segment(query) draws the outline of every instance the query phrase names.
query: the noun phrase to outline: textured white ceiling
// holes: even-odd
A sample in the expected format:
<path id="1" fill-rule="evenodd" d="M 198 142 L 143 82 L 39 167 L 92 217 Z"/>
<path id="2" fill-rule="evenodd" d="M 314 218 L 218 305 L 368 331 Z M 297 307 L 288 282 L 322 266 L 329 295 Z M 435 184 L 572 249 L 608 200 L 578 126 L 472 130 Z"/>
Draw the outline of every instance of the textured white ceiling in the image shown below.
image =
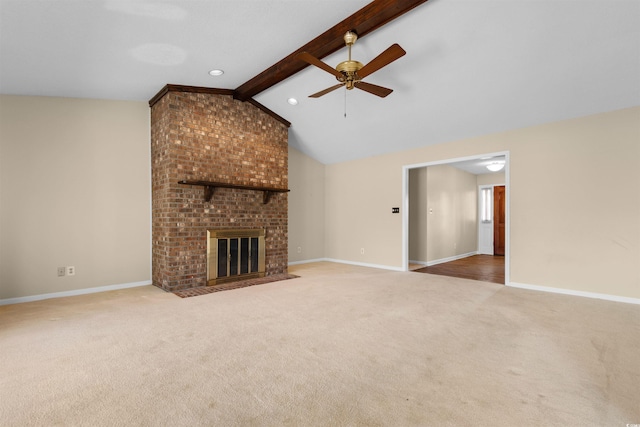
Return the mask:
<path id="1" fill-rule="evenodd" d="M 168 1 L 112 0 L 0 0 L 0 92 L 12 94 L 81 97 L 148 101 L 166 84 L 201 86 L 234 89 L 339 21 L 367 4 L 366 0 L 315 1 L 233 0 L 172 0 Z M 225 69 L 223 77 L 213 78 L 207 74 L 213 68 Z"/>
<path id="2" fill-rule="evenodd" d="M 306 96 L 336 83 L 332 75 L 311 67 L 256 96 L 256 100 L 291 122 L 290 144 L 324 163 L 334 163 L 384 153 L 640 105 L 640 0 L 431 0 L 379 30 L 358 40 L 353 49 L 353 58 L 365 63 L 396 41 L 408 54 L 364 80 L 395 89 L 385 100 L 361 91 L 338 90 L 314 100 Z M 149 101 L 166 83 L 234 89 L 368 3 L 350 0 L 196 0 L 146 1 L 50 0 L 0 0 L 0 93 Z M 324 59 L 333 66 L 346 58 L 346 49 Z M 225 69 L 223 77 L 213 78 L 206 73 L 213 68 Z M 294 108 L 285 101 L 292 96 L 301 101 Z"/>

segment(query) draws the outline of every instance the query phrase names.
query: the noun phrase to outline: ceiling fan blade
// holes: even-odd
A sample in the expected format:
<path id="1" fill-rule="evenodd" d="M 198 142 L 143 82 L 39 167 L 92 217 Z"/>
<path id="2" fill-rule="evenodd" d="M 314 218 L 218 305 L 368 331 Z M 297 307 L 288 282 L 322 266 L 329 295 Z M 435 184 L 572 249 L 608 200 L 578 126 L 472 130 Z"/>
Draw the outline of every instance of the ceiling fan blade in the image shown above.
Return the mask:
<path id="1" fill-rule="evenodd" d="M 380 86 L 360 81 L 355 83 L 355 87 L 362 90 L 378 96 L 383 98 L 393 92 L 393 90 Z"/>
<path id="2" fill-rule="evenodd" d="M 298 58 L 310 64 L 322 69 L 327 72 L 332 74 L 340 80 L 344 80 L 344 75 L 340 72 L 333 68 L 327 64 L 316 58 L 307 52 L 301 52 L 298 56 Z"/>
<path id="3" fill-rule="evenodd" d="M 317 98 L 322 96 L 343 86 L 344 86 L 344 83 L 340 83 L 340 84 L 335 85 L 326 89 L 311 95 L 308 96 L 311 98 Z"/>
<path id="4" fill-rule="evenodd" d="M 401 47 L 397 44 L 394 44 L 388 48 L 372 60 L 356 73 L 361 79 L 369 75 L 392 62 L 405 55 L 406 51 Z"/>

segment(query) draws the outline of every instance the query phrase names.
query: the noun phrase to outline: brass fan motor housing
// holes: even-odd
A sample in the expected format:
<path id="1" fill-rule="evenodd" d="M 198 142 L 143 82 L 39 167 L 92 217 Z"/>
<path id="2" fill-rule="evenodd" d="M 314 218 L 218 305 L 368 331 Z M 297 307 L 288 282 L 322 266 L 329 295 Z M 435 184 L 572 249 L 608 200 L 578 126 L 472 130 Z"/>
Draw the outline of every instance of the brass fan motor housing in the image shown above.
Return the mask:
<path id="1" fill-rule="evenodd" d="M 344 80 L 338 79 L 346 84 L 346 89 L 350 90 L 354 88 L 354 85 L 359 79 L 356 74 L 364 65 L 361 62 L 353 60 L 348 60 L 340 63 L 336 66 L 336 70 L 340 72 L 345 76 Z"/>
<path id="2" fill-rule="evenodd" d="M 344 61 L 340 63 L 336 66 L 336 70 L 341 72 L 343 73 L 347 73 L 351 72 L 354 73 L 360 70 L 364 66 L 361 62 L 353 60 L 347 60 L 349 61 Z"/>

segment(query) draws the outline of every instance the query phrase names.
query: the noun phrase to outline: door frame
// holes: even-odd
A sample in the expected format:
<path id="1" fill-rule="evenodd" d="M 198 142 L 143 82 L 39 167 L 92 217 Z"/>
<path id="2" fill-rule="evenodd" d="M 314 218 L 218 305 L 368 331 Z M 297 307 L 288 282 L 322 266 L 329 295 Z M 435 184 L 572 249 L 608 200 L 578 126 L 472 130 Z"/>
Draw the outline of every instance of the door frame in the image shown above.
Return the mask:
<path id="1" fill-rule="evenodd" d="M 505 156 L 505 192 L 506 196 L 505 215 L 505 285 L 510 285 L 510 259 L 511 255 L 510 232 L 510 206 L 511 202 L 510 191 L 510 151 L 501 151 L 499 152 L 485 153 L 471 156 L 434 161 L 405 165 L 402 168 L 402 271 L 409 271 L 409 206 L 410 202 L 409 197 L 409 170 L 414 169 L 438 165 L 443 165 L 465 161 L 479 159 L 484 157 Z"/>

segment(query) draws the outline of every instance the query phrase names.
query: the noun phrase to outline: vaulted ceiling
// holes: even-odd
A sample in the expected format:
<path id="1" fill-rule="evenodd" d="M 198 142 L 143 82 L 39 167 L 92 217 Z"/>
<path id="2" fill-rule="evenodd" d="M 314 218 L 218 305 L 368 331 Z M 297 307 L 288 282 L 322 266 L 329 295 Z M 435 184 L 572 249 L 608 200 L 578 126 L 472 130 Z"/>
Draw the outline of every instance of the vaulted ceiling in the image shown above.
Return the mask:
<path id="1" fill-rule="evenodd" d="M 149 101 L 166 83 L 230 89 L 254 99 L 292 123 L 289 144 L 327 164 L 640 105 L 640 2 L 636 0 L 430 0 L 358 39 L 352 50 L 352 57 L 365 64 L 393 43 L 399 43 L 408 54 L 366 78 L 367 82 L 395 89 L 386 99 L 361 91 L 337 90 L 315 100 L 306 96 L 337 83 L 332 75 L 310 66 L 265 89 L 251 83 L 279 72 L 281 79 L 289 74 L 280 61 L 349 17 L 367 22 L 368 0 L 170 0 L 166 1 L 138 0 L 0 0 L 0 93 L 9 94 Z M 348 58 L 345 47 L 322 59 L 332 66 Z M 377 0 L 375 4 L 399 5 L 413 2 Z M 226 71 L 221 77 L 211 77 L 207 71 L 217 68 Z M 292 96 L 299 101 L 294 107 L 286 102 Z"/>

